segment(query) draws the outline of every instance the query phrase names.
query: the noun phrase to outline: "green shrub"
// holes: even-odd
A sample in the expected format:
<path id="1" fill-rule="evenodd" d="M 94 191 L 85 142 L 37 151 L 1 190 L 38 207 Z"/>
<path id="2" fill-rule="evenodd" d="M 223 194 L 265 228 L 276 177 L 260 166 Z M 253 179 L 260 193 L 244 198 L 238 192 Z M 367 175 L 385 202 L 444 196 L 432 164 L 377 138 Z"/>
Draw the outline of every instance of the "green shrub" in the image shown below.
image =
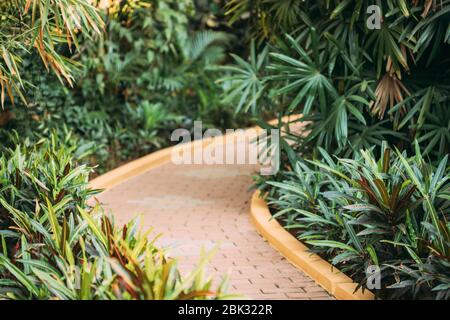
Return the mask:
<path id="1" fill-rule="evenodd" d="M 81 0 L 55 0 L 51 2 L 47 1 L 13 0 L 15 1 L 5 0 L 0 3 L 0 18 L 2 22 L 0 26 L 0 105 L 3 110 L 5 106 L 6 95 L 14 105 L 15 95 L 20 98 L 22 102 L 26 103 L 27 98 L 24 94 L 23 90 L 28 83 L 21 78 L 23 55 L 27 56 L 33 51 L 36 55 L 36 61 L 41 60 L 48 71 L 52 70 L 61 81 L 66 80 L 69 84 L 73 84 L 73 73 L 77 66 L 76 61 L 72 60 L 67 52 L 59 49 L 63 44 L 72 46 L 75 51 L 79 50 L 78 42 L 82 35 L 88 38 L 95 34 L 100 36 L 103 22 L 91 1 Z"/>
<path id="2" fill-rule="evenodd" d="M 384 298 L 425 298 L 450 299 L 450 293 L 450 193 L 450 169 L 447 165 L 448 156 L 444 157 L 437 167 L 428 164 L 417 149 L 416 155 L 409 158 L 399 152 L 392 152 L 384 143 L 381 152 L 383 156 L 377 160 L 371 151 L 361 151 L 360 155 L 354 159 L 340 159 L 334 160 L 322 149 L 323 161 L 311 161 L 312 167 L 299 161 L 294 171 L 287 173 L 284 182 L 267 182 L 275 188 L 275 194 L 270 197 L 271 203 L 277 211 L 274 217 L 282 217 L 287 228 L 296 230 L 299 239 L 310 245 L 312 250 L 329 258 L 332 263 L 365 286 L 367 266 L 380 265 L 382 278 L 382 289 L 375 292 Z"/>
<path id="3" fill-rule="evenodd" d="M 191 128 L 195 120 L 202 120 L 205 127 L 233 128 L 247 120 L 234 117 L 232 108 L 220 101 L 222 87 L 214 82 L 220 72 L 215 67 L 225 59 L 225 53 L 232 37 L 227 32 L 215 31 L 202 27 L 198 30 L 195 8 L 190 1 L 146 1 L 132 2 L 124 0 L 115 3 L 108 11 L 101 11 L 105 26 L 104 37 L 80 39 L 81 54 L 74 57 L 80 64 L 74 88 L 63 87 L 57 77 L 48 73 L 41 65 L 34 63 L 38 57 L 34 55 L 23 57 L 23 79 L 35 85 L 26 91 L 28 106 L 16 101 L 15 107 L 7 100 L 5 104 L 6 112 L 0 112 L 0 137 L 2 144 L 9 145 L 7 131 L 17 130 L 24 139 L 38 133 L 46 138 L 54 129 L 64 138 L 66 126 L 82 143 L 93 148 L 88 163 L 97 165 L 100 173 L 169 144 L 170 133 L 177 127 Z"/>
<path id="4" fill-rule="evenodd" d="M 247 60 L 234 55 L 235 64 L 224 67 L 226 74 L 219 82 L 227 83 L 223 98 L 226 103 L 235 103 L 237 111 L 251 113 L 263 121 L 270 112 L 279 117 L 292 114 L 304 114 L 298 122 L 306 127 L 301 133 L 289 132 L 281 138 L 282 166 L 285 170 L 270 181 L 265 177 L 257 177 L 257 187 L 267 193 L 279 216 L 292 231 L 361 284 L 365 285 L 365 271 L 369 265 L 377 264 L 383 268 L 383 289 L 376 292 L 382 297 L 393 298 L 404 297 L 449 299 L 449 236 L 448 213 L 449 175 L 446 161 L 450 148 L 449 122 L 450 108 L 449 60 L 450 38 L 449 27 L 450 1 L 376 1 L 356 0 L 350 1 L 234 0 L 227 3 L 226 8 L 231 23 L 246 23 L 250 29 L 250 48 Z M 377 5 L 381 10 L 380 29 L 368 29 L 369 5 Z M 399 153 L 388 153 L 385 142 L 398 149 Z M 304 159 L 316 159 L 310 166 Z M 406 158 L 406 154 L 414 153 L 416 157 Z M 329 154 L 340 158 L 336 162 Z"/>
<path id="5" fill-rule="evenodd" d="M 441 158 L 450 151 L 449 120 L 450 72 L 448 56 L 450 40 L 449 25 L 450 1 L 368 1 L 364 0 L 344 1 L 259 1 L 237 0 L 229 2 L 228 8 L 231 21 L 237 20 L 245 12 L 253 16 L 253 25 L 258 35 L 262 35 L 258 51 L 252 48 L 248 63 L 237 57 L 237 65 L 227 68 L 230 75 L 227 79 L 234 80 L 225 98 L 234 102 L 239 110 L 250 110 L 255 114 L 260 114 L 268 109 L 283 114 L 302 113 L 311 133 L 307 137 L 299 136 L 294 139 L 294 147 L 305 153 L 317 152 L 317 147 L 321 147 L 334 154 L 349 157 L 362 148 L 369 148 L 385 140 L 403 150 L 413 151 L 410 147 L 417 139 L 423 152 L 433 160 Z M 372 30 L 366 27 L 368 6 L 374 4 L 381 8 L 381 28 Z"/>
<path id="6" fill-rule="evenodd" d="M 0 298 L 13 299 L 210 299 L 226 298 L 226 281 L 214 291 L 210 279 L 205 279 L 203 270 L 207 257 L 201 260 L 198 267 L 184 278 L 179 273 L 176 260 L 170 259 L 149 240 L 149 232 L 144 233 L 134 220 L 121 228 L 117 227 L 98 205 L 91 207 L 87 204 L 88 199 L 97 192 L 87 187 L 90 168 L 83 165 L 79 166 L 72 160 L 75 150 L 69 137 L 61 142 L 53 134 L 50 140 L 41 140 L 35 144 L 23 144 L 4 152 L 0 160 Z"/>

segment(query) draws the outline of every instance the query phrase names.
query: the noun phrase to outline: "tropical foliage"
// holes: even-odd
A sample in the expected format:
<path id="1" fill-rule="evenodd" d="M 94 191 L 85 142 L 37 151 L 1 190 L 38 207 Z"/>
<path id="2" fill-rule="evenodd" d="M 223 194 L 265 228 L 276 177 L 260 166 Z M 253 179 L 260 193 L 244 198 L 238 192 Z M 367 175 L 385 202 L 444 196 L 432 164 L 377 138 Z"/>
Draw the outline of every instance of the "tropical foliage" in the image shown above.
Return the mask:
<path id="1" fill-rule="evenodd" d="M 189 127 L 194 120 L 203 117 L 206 125 L 231 126 L 234 120 L 232 113 L 220 101 L 221 87 L 214 83 L 212 76 L 217 73 L 214 66 L 223 60 L 232 35 L 219 29 L 221 22 L 209 13 L 197 12 L 192 1 L 86 1 L 24 1 L 1 2 L 0 51 L 0 82 L 1 86 L 0 137 L 0 299 L 220 299 L 230 297 L 226 294 L 227 280 L 214 288 L 211 278 L 205 276 L 204 267 L 213 252 L 205 254 L 194 271 L 182 275 L 177 266 L 177 261 L 155 246 L 149 231 L 142 231 L 138 220 L 119 227 L 92 198 L 97 191 L 88 189 L 87 183 L 94 170 L 89 164 L 98 165 L 97 172 L 101 172 L 167 144 L 170 130 L 178 126 Z"/>
<path id="2" fill-rule="evenodd" d="M 13 104 L 15 93 L 26 103 L 26 99 L 22 91 L 26 83 L 22 80 L 21 71 L 23 55 L 32 52 L 36 52 L 47 70 L 52 70 L 60 80 L 66 80 L 71 86 L 74 80 L 73 71 L 78 65 L 75 61 L 59 50 L 60 45 L 64 44 L 79 51 L 80 30 L 86 38 L 101 34 L 103 27 L 103 23 L 96 9 L 89 0 L 55 0 L 51 1 L 37 0 L 7 0 L 1 2 L 0 7 L 1 28 L 0 33 L 0 82 L 1 106 L 4 107 L 6 94 Z"/>
<path id="3" fill-rule="evenodd" d="M 450 149 L 450 82 L 450 1 L 417 1 L 390 0 L 384 1 L 299 1 L 231 0 L 226 6 L 230 23 L 245 23 L 248 27 L 249 59 L 233 56 L 235 63 L 224 68 L 227 75 L 217 82 L 231 82 L 222 99 L 236 104 L 236 111 L 249 113 L 263 120 L 271 113 L 277 116 L 303 114 L 297 123 L 282 124 L 288 128 L 303 126 L 303 130 L 288 130 L 281 142 L 284 171 L 271 178 L 259 177 L 256 185 L 267 193 L 275 216 L 299 238 L 365 287 L 367 266 L 376 265 L 382 269 L 382 288 L 374 293 L 383 298 L 426 298 L 449 299 L 449 227 L 448 223 L 449 175 L 447 160 Z"/>
<path id="4" fill-rule="evenodd" d="M 204 267 L 208 257 L 204 257 L 197 268 L 183 278 L 179 273 L 176 260 L 167 258 L 164 252 L 154 246 L 154 241 L 149 239 L 149 232 L 143 232 L 136 221 L 132 221 L 121 228 L 117 227 L 98 205 L 88 206 L 88 200 L 96 192 L 87 187 L 90 168 L 85 165 L 78 166 L 72 159 L 77 146 L 71 145 L 71 137 L 67 136 L 65 140 L 59 141 L 56 135 L 52 135 L 50 140 L 41 140 L 37 143 L 19 145 L 4 152 L 0 160 L 0 298 L 15 299 L 131 299 L 135 300 L 190 299 L 212 299 L 225 298 L 226 282 L 213 290 L 210 278 L 205 278 Z"/>
<path id="5" fill-rule="evenodd" d="M 113 1 L 107 10 L 100 7 L 98 13 L 104 21 L 105 33 L 94 38 L 82 37 L 78 42 L 80 50 L 71 56 L 80 66 L 74 74 L 75 81 L 73 89 L 62 86 L 56 76 L 46 73 L 44 66 L 35 63 L 37 55 L 25 55 L 22 60 L 22 79 L 35 85 L 26 88 L 28 105 L 6 99 L 4 112 L 0 112 L 0 135 L 3 144 L 10 145 L 6 132 L 17 130 L 21 137 L 33 137 L 35 132 L 47 137 L 52 130 L 59 132 L 62 138 L 69 129 L 87 149 L 92 147 L 89 163 L 98 165 L 97 172 L 103 172 L 129 160 L 148 153 L 169 143 L 170 132 L 177 127 L 191 128 L 194 120 L 202 120 L 205 128 L 209 126 L 228 128 L 246 124 L 246 120 L 234 117 L 232 109 L 219 98 L 223 87 L 214 83 L 220 72 L 214 67 L 224 61 L 226 50 L 232 44 L 233 35 L 220 27 L 209 27 L 203 18 L 211 19 L 209 12 L 196 11 L 191 1 L 124 1 Z"/>
<path id="6" fill-rule="evenodd" d="M 367 278 L 366 271 L 369 266 L 380 266 L 382 287 L 373 291 L 384 298 L 427 298 L 450 299 L 450 291 L 450 175 L 447 156 L 435 167 L 426 162 L 418 149 L 415 156 L 407 157 L 405 153 L 395 152 L 383 144 L 381 152 L 382 156 L 378 160 L 370 150 L 363 151 L 354 159 L 334 159 L 322 149 L 323 161 L 298 162 L 294 170 L 279 182 L 267 182 L 275 189 L 270 197 L 271 203 L 278 211 L 273 217 L 280 217 L 285 223 L 286 228 L 294 230 L 300 240 L 312 246 L 313 250 L 329 258 L 333 264 L 357 280 L 365 287 Z"/>
<path id="7" fill-rule="evenodd" d="M 259 177 L 257 186 L 267 192 L 275 216 L 302 241 L 366 287 L 368 265 L 382 268 L 382 288 L 373 291 L 381 298 L 450 298 L 449 265 L 449 220 L 450 196 L 448 154 L 450 149 L 450 0 L 341 0 L 232 0 L 228 1 L 182 0 L 13 0 L 0 2 L 0 298 L 23 299 L 130 299 L 225 298 L 225 285 L 213 290 L 201 267 L 184 279 L 177 270 L 176 261 L 166 257 L 139 229 L 136 221 L 120 229 L 97 205 L 87 202 L 95 192 L 86 187 L 94 165 L 99 173 L 169 144 L 170 132 L 177 127 L 192 128 L 194 120 L 202 120 L 204 127 L 230 128 L 248 126 L 254 119 L 265 128 L 271 128 L 266 119 L 301 113 L 295 122 L 284 124 L 281 146 L 282 171 L 271 177 Z"/>
<path id="8" fill-rule="evenodd" d="M 232 22 L 246 9 L 260 17 L 254 27 L 267 39 L 259 45 L 259 58 L 253 46 L 248 63 L 236 56 L 237 66 L 227 68 L 234 82 L 225 99 L 234 99 L 238 109 L 258 114 L 268 109 L 284 114 L 301 113 L 311 132 L 307 137 L 295 137 L 296 145 L 303 150 L 315 151 L 319 146 L 335 154 L 349 156 L 361 149 L 377 145 L 386 140 L 400 148 L 410 149 L 413 140 L 417 140 L 426 155 L 438 160 L 449 152 L 450 138 L 448 134 L 449 92 L 449 61 L 448 57 L 450 40 L 449 25 L 450 1 L 417 1 L 413 2 L 397 1 L 362 1 L 235 1 L 228 2 Z M 366 14 L 367 7 L 376 3 L 382 12 L 380 29 L 368 29 L 365 22 L 372 17 Z"/>

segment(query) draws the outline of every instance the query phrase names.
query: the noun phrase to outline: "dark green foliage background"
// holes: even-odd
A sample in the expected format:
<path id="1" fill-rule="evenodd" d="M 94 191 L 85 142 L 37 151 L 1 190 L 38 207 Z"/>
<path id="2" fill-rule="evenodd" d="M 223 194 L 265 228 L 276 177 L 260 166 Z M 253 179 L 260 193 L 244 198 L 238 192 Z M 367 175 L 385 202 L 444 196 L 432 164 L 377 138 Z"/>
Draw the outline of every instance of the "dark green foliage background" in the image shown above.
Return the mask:
<path id="1" fill-rule="evenodd" d="M 264 121 L 276 117 L 303 114 L 295 123 L 282 124 L 286 133 L 281 140 L 282 171 L 272 177 L 257 177 L 257 187 L 266 191 L 275 216 L 299 238 L 365 287 L 367 266 L 376 265 L 382 269 L 382 288 L 373 290 L 380 297 L 390 299 L 450 299 L 450 172 L 447 159 L 450 148 L 450 0 L 232 0 L 228 1 L 122 0 L 113 8 L 102 12 L 106 24 L 104 37 L 81 39 L 80 49 L 74 58 L 78 65 L 73 88 L 65 86 L 52 74 L 48 73 L 35 56 L 24 55 L 22 78 L 27 82 L 27 106 L 17 98 L 15 106 L 9 101 L 0 113 L 0 148 L 13 150 L 21 142 L 29 145 L 51 134 L 74 147 L 73 157 L 97 166 L 98 174 L 169 144 L 171 131 L 176 128 L 191 128 L 194 120 L 202 120 L 204 127 L 234 128 L 247 126 L 255 119 L 265 128 L 271 127 Z M 381 28 L 373 30 L 366 27 L 369 5 L 378 5 L 381 10 Z M 300 124 L 306 128 L 303 134 L 288 131 L 290 126 Z M 70 48 L 66 45 L 56 48 L 67 56 L 71 55 Z M 71 142 L 66 139 L 68 132 L 72 134 Z M 13 206 L 23 208 L 13 201 Z"/>
<path id="2" fill-rule="evenodd" d="M 382 288 L 373 290 L 378 297 L 394 299 L 450 299 L 449 209 L 450 172 L 447 160 L 450 146 L 450 1 L 419 0 L 415 1 L 397 0 L 376 1 L 362 0 L 305 0 L 232 0 L 225 5 L 231 22 L 246 25 L 250 53 L 233 56 L 235 63 L 224 67 L 226 74 L 220 81 L 230 81 L 223 100 L 235 104 L 238 112 L 256 115 L 265 127 L 264 119 L 270 112 L 279 116 L 302 114 L 302 118 L 285 126 L 302 124 L 306 129 L 302 134 L 287 131 L 281 142 L 283 171 L 272 177 L 257 177 L 257 186 L 268 193 L 274 214 L 299 238 L 365 287 L 366 283 L 366 267 L 377 264 L 382 270 Z M 366 24 L 369 15 L 366 8 L 376 4 L 381 10 L 381 29 L 369 29 Z"/>
<path id="3" fill-rule="evenodd" d="M 7 104 L 2 116 L 6 121 L 0 121 L 0 141 L 3 146 L 9 146 L 8 133 L 16 129 L 21 137 L 46 136 L 54 129 L 62 135 L 71 130 L 86 150 L 90 150 L 89 163 L 98 165 L 97 172 L 101 173 L 117 166 L 124 162 L 138 157 L 169 144 L 171 131 L 177 127 L 190 128 L 194 120 L 202 120 L 204 127 L 232 128 L 248 122 L 244 119 L 237 121 L 232 107 L 222 103 L 220 97 L 222 87 L 213 81 L 222 73 L 215 67 L 226 60 L 226 51 L 230 50 L 235 38 L 231 31 L 224 27 L 220 19 L 223 12 L 219 4 L 213 5 L 199 1 L 194 4 L 189 1 L 144 1 L 132 2 L 122 1 L 116 12 L 102 13 L 107 26 L 105 36 L 94 40 L 86 39 L 81 44 L 81 52 L 78 57 L 79 67 L 74 88 L 63 86 L 54 74 L 47 72 L 36 56 L 24 56 L 23 78 L 30 83 L 26 94 L 28 106 L 16 101 L 15 105 Z"/>

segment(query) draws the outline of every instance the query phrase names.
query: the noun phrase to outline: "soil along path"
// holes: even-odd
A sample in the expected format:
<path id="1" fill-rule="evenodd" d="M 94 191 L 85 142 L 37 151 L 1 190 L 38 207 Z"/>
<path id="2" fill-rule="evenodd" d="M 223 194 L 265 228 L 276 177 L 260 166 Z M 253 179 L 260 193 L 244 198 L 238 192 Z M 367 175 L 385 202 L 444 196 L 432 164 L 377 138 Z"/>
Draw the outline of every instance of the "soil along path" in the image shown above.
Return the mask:
<path id="1" fill-rule="evenodd" d="M 257 232 L 250 219 L 249 211 L 251 195 L 252 176 L 258 168 L 253 165 L 186 164 L 178 165 L 174 164 L 168 159 L 165 163 L 147 170 L 113 186 L 96 197 L 114 215 L 117 222 L 122 224 L 137 216 L 141 216 L 144 228 L 154 228 L 154 234 L 163 233 L 157 242 L 158 246 L 170 247 L 170 255 L 179 258 L 181 270 L 188 271 L 198 262 L 202 248 L 208 251 L 218 245 L 219 249 L 208 266 L 208 272 L 217 275 L 217 282 L 220 276 L 231 270 L 230 291 L 243 294 L 252 299 L 331 299 L 327 292 L 320 287 L 306 275 L 293 266 L 265 241 Z M 229 149 L 229 144 L 224 150 L 226 154 Z M 201 148 L 200 143 L 194 148 Z"/>

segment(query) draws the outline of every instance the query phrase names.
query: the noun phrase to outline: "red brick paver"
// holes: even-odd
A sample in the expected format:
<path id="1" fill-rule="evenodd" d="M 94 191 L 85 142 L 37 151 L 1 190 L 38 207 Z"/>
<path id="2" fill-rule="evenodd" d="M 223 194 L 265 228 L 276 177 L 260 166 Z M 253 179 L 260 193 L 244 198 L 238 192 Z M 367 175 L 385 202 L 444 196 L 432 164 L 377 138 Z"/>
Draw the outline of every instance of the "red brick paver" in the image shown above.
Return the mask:
<path id="1" fill-rule="evenodd" d="M 217 278 L 231 270 L 230 291 L 243 294 L 252 299 L 331 299 L 329 295 L 311 279 L 292 265 L 265 241 L 256 231 L 250 220 L 249 208 L 252 180 L 250 176 L 255 168 L 249 165 L 176 165 L 169 163 L 144 173 L 100 194 L 98 198 L 106 207 L 112 211 L 118 223 L 124 223 L 138 215 L 142 215 L 144 227 L 153 227 L 156 233 L 162 233 L 162 237 L 156 242 L 161 246 L 170 247 L 171 255 L 179 257 L 181 270 L 187 270 L 197 263 L 202 248 L 207 250 L 219 245 L 219 249 L 209 265 L 208 272 L 217 274 Z"/>

